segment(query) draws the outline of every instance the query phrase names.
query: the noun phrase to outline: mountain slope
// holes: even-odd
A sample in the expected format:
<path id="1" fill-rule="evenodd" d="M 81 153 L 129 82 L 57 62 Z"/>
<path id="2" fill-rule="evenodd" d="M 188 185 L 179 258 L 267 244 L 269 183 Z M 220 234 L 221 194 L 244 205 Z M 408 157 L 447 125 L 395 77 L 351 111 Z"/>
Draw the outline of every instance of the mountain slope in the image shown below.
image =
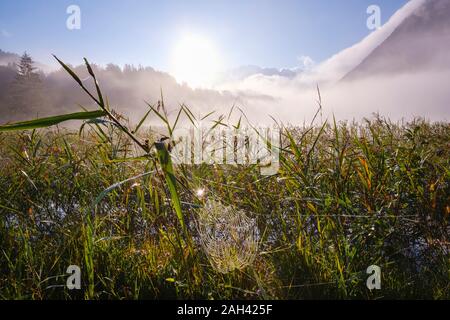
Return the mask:
<path id="1" fill-rule="evenodd" d="M 376 48 L 355 68 L 344 77 L 344 80 L 351 81 L 371 76 L 396 74 L 435 70 L 450 69 L 450 0 L 427 0 L 424 4 L 402 22 L 385 41 Z"/>

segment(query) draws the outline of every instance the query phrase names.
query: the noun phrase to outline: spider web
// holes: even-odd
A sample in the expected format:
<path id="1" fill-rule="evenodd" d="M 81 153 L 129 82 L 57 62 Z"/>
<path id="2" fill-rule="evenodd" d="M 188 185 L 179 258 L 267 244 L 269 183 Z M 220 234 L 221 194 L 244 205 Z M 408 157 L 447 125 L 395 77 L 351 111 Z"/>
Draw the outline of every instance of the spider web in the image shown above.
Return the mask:
<path id="1" fill-rule="evenodd" d="M 258 251 L 258 239 L 259 231 L 256 224 L 256 220 L 248 217 L 243 210 L 238 210 L 230 206 L 225 206 L 220 202 L 213 200 L 208 200 L 203 208 L 199 210 L 196 223 L 199 234 L 200 243 L 212 266 L 218 271 L 222 273 L 227 273 L 237 269 L 240 270 L 253 263 Z"/>

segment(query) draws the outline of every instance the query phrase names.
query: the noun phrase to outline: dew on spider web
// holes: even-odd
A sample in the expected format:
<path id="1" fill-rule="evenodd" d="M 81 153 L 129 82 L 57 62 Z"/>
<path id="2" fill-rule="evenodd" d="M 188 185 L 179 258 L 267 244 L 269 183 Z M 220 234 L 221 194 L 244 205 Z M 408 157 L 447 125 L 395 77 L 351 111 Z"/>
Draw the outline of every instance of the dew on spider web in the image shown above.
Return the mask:
<path id="1" fill-rule="evenodd" d="M 214 200 L 208 200 L 203 208 L 199 209 L 196 221 L 198 231 L 201 245 L 211 264 L 216 270 L 222 273 L 227 273 L 237 269 L 240 270 L 253 263 L 258 251 L 258 239 L 259 233 L 255 219 L 249 218 L 243 210 L 239 210 L 230 206 L 226 206 L 219 202 Z"/>

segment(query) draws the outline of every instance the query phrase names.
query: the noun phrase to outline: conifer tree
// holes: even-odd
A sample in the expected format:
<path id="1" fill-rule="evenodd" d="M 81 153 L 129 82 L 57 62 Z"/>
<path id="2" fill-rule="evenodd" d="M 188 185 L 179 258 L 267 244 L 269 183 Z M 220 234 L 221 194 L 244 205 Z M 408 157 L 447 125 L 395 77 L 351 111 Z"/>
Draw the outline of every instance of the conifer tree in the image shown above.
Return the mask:
<path id="1" fill-rule="evenodd" d="M 26 52 L 21 56 L 20 61 L 17 65 L 16 63 L 17 71 L 17 77 L 15 77 L 19 80 L 29 80 L 36 77 L 37 75 L 34 71 L 37 69 L 33 66 L 34 62 L 27 52 Z"/>
<path id="2" fill-rule="evenodd" d="M 42 87 L 42 83 L 39 75 L 36 71 L 33 60 L 29 54 L 26 51 L 21 57 L 19 61 L 16 65 L 16 76 L 15 80 L 11 85 L 9 104 L 10 114 L 13 119 L 27 118 L 31 116 L 36 116 L 42 107 L 43 102 Z"/>

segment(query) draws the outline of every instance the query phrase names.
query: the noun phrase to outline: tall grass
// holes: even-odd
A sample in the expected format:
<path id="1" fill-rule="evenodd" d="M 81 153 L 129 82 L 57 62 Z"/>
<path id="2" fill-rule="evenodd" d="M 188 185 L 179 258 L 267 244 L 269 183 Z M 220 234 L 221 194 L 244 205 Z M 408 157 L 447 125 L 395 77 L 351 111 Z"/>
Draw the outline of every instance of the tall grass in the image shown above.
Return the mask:
<path id="1" fill-rule="evenodd" d="M 159 119 L 170 135 L 181 121 L 195 121 L 195 116 L 183 105 L 173 118 L 169 117 L 163 99 L 149 109 L 138 126 L 133 127 L 110 108 L 88 63 L 87 67 L 95 82 L 95 95 L 91 93 L 71 70 L 60 62 L 97 105 L 101 114 L 81 114 L 86 121 L 78 132 L 57 128 L 36 130 L 36 122 L 26 131 L 12 131 L 11 126 L 0 128 L 0 299 L 143 299 L 186 298 L 227 299 L 400 298 L 450 299 L 449 227 L 450 203 L 450 129 L 449 123 L 429 123 L 420 119 L 402 124 L 375 117 L 362 123 L 338 123 L 334 121 L 303 127 L 282 127 L 281 168 L 276 176 L 261 176 L 257 165 L 172 165 L 166 142 L 159 133 L 146 129 L 145 121 Z M 253 264 L 222 274 L 213 267 L 201 245 L 196 224 L 199 208 L 209 199 L 238 208 L 257 221 L 259 233 L 259 250 Z M 65 287 L 67 266 L 80 265 L 82 272 L 82 290 L 69 290 Z M 378 264 L 382 271 L 382 289 L 370 291 L 366 288 L 367 266 Z M 211 122 L 211 126 L 226 125 L 225 116 Z M 21 123 L 16 129 L 26 129 L 30 123 Z M 201 198 L 195 192 L 200 188 L 206 191 Z"/>

